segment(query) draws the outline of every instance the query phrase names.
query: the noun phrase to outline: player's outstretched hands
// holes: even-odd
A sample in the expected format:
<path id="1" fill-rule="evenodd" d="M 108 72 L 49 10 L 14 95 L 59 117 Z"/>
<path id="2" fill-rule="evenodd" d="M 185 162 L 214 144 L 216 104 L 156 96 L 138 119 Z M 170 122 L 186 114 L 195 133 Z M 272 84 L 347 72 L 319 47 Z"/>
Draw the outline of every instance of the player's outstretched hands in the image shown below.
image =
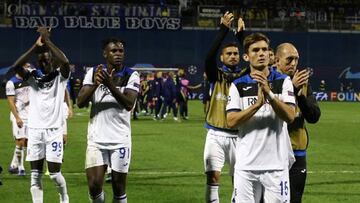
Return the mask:
<path id="1" fill-rule="evenodd" d="M 304 85 L 308 83 L 309 75 L 309 71 L 305 69 L 300 71 L 298 70 L 296 70 L 293 77 L 292 81 L 294 86 L 295 86 L 295 88 L 299 89 L 303 87 Z"/>
<path id="2" fill-rule="evenodd" d="M 240 17 L 238 20 L 238 25 L 237 32 L 240 32 L 245 30 L 245 24 L 242 18 Z"/>
<path id="3" fill-rule="evenodd" d="M 229 28 L 230 28 L 231 24 L 234 19 L 234 15 L 228 11 L 224 12 L 226 13 L 221 17 L 221 19 L 220 23 L 224 25 Z"/>
<path id="4" fill-rule="evenodd" d="M 50 34 L 51 28 L 43 27 L 38 27 L 37 31 L 40 35 L 43 41 L 43 42 L 49 40 L 50 36 Z"/>
<path id="5" fill-rule="evenodd" d="M 37 47 L 40 47 L 44 45 L 43 41 L 41 37 L 41 36 L 37 38 L 39 39 L 37 39 L 35 44 L 36 44 Z"/>

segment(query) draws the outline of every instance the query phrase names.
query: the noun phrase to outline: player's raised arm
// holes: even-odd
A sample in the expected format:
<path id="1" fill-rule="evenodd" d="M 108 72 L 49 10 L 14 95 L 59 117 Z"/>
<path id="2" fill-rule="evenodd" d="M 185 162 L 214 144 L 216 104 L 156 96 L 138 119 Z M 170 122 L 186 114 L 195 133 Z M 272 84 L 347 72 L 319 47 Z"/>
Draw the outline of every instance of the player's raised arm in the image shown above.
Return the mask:
<path id="1" fill-rule="evenodd" d="M 237 29 L 235 35 L 235 36 L 239 42 L 241 44 L 242 44 L 244 39 L 245 23 L 243 19 L 241 18 L 238 19 L 238 24 Z"/>
<path id="2" fill-rule="evenodd" d="M 207 75 L 209 82 L 214 82 L 217 78 L 217 64 L 216 59 L 217 53 L 221 45 L 221 44 L 229 30 L 231 23 L 234 19 L 234 18 L 233 14 L 227 11 L 221 19 L 220 30 L 214 41 L 211 46 L 210 50 L 207 54 L 205 61 L 205 71 Z"/>
<path id="3" fill-rule="evenodd" d="M 60 71 L 63 77 L 68 78 L 70 73 L 69 61 L 65 55 L 50 39 L 50 31 L 48 28 L 44 27 L 39 27 L 37 31 L 40 33 L 41 39 L 44 44 L 48 47 L 55 57 L 56 58 L 57 58 L 61 65 L 60 67 Z"/>
<path id="4" fill-rule="evenodd" d="M 26 62 L 28 62 L 31 57 L 36 51 L 39 47 L 43 46 L 43 44 L 41 41 L 41 37 L 38 37 L 35 43 L 23 54 L 18 58 L 12 66 L 12 67 L 14 70 L 14 72 L 16 72 L 23 77 L 27 72 L 28 71 L 24 69 L 23 66 Z"/>

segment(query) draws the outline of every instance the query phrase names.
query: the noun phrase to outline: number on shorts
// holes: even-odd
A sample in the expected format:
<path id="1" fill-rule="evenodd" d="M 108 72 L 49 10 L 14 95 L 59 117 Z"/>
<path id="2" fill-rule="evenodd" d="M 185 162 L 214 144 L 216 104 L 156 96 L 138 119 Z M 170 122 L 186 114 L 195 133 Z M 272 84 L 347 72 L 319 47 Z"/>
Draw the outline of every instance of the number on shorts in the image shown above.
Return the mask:
<path id="1" fill-rule="evenodd" d="M 54 153 L 56 151 L 61 152 L 62 148 L 62 142 L 54 142 L 51 144 L 53 149 L 52 150 Z"/>
<path id="2" fill-rule="evenodd" d="M 123 147 L 119 149 L 120 157 L 122 160 L 126 155 L 126 151 L 128 151 L 128 159 L 129 157 L 129 148 Z"/>
<path id="3" fill-rule="evenodd" d="M 288 194 L 288 189 L 289 191 L 288 185 L 288 181 L 281 181 L 280 186 L 281 192 L 281 196 L 285 195 L 286 197 Z"/>

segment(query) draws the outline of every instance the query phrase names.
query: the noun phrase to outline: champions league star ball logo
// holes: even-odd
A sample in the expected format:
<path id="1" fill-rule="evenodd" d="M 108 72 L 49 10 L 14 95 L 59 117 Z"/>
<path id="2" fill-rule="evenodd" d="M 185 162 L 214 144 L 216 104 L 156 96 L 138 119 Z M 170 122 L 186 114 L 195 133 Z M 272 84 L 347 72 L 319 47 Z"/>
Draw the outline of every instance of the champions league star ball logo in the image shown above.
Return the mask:
<path id="1" fill-rule="evenodd" d="M 188 67 L 188 71 L 191 75 L 195 75 L 197 72 L 197 67 L 193 65 L 192 65 Z"/>

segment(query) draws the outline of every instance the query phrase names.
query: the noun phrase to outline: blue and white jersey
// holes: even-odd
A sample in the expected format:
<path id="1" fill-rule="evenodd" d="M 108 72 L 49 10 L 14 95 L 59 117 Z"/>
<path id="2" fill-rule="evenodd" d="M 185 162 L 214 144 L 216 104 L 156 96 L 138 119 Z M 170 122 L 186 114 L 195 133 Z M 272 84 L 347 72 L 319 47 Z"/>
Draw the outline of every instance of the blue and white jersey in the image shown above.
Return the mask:
<path id="1" fill-rule="evenodd" d="M 131 129 L 130 124 L 131 112 L 125 109 L 125 107 L 117 101 L 108 88 L 104 85 L 100 84 L 95 91 L 91 100 L 92 104 L 91 108 L 90 119 L 88 125 L 88 145 L 96 146 L 96 147 L 104 149 L 116 149 L 122 144 L 131 142 Z M 118 72 L 114 73 L 114 81 L 116 86 L 122 94 L 125 89 L 130 89 L 139 93 L 140 83 L 139 73 L 127 67 L 125 67 Z M 87 72 L 82 85 L 94 85 L 94 78 L 96 71 L 96 67 L 95 67 Z"/>
<path id="2" fill-rule="evenodd" d="M 16 76 L 13 76 L 6 84 L 6 95 L 9 96 L 14 96 L 15 98 L 15 106 L 20 118 L 24 121 L 28 120 L 29 104 L 29 94 L 30 88 L 27 82 L 23 80 Z M 10 120 L 14 120 L 14 116 L 11 111 L 10 116 Z"/>
<path id="3" fill-rule="evenodd" d="M 63 77 L 58 69 L 46 75 L 43 75 L 40 70 L 34 70 L 30 72 L 27 80 L 31 88 L 30 89 L 29 97 L 30 101 L 29 109 L 29 113 L 28 128 L 39 128 L 43 129 L 50 128 L 61 128 L 62 126 L 64 112 L 63 111 L 63 105 L 66 86 L 68 78 Z"/>
<path id="4" fill-rule="evenodd" d="M 236 163 L 235 168 L 239 170 L 282 170 L 287 168 L 289 160 L 289 151 L 291 151 L 291 145 L 287 130 L 283 127 L 287 124 L 276 115 L 271 105 L 267 101 L 251 118 L 243 123 L 239 127 L 239 138 L 236 145 Z M 231 85 L 229 92 L 229 97 L 226 109 L 227 112 L 236 111 L 242 111 L 248 108 L 257 101 L 258 86 L 256 81 L 251 78 L 249 74 L 247 74 L 235 80 Z M 275 71 L 271 69 L 268 79 L 272 91 L 282 102 L 295 105 L 295 100 L 292 82 L 288 76 Z"/>

